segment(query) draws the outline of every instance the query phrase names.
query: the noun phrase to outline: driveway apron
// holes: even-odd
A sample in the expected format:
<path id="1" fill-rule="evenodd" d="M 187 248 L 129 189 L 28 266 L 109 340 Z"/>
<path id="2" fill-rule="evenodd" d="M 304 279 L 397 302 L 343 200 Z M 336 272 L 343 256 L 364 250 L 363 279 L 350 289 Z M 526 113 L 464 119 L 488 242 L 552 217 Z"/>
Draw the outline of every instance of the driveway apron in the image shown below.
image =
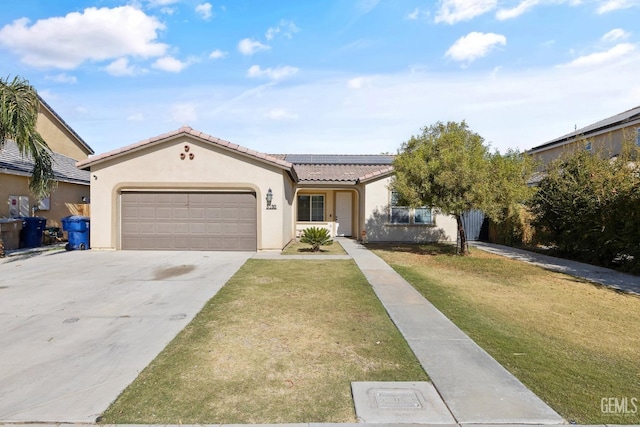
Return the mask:
<path id="1" fill-rule="evenodd" d="M 66 252 L 57 251 L 0 260 L 0 422 L 93 422 L 159 353 L 193 318 L 253 253 L 239 252 L 72 251 Z"/>

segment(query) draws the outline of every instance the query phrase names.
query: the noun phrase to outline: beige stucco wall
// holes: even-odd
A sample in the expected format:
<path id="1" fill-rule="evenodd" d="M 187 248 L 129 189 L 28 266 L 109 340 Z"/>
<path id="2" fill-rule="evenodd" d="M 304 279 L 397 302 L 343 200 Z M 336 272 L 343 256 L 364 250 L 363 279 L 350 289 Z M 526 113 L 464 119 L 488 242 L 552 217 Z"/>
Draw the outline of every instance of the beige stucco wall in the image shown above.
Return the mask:
<path id="1" fill-rule="evenodd" d="M 121 249 L 119 216 L 121 192 L 126 190 L 183 191 L 251 191 L 256 193 L 258 230 L 257 245 L 259 250 L 280 250 L 291 238 L 292 232 L 290 218 L 292 187 L 287 173 L 280 168 L 240 154 L 185 135 L 177 137 L 116 158 L 91 167 L 91 203 L 92 222 L 91 245 L 93 249 Z M 266 192 L 272 188 L 275 210 L 266 210 Z M 191 148 L 182 161 L 180 155 L 184 153 L 186 145 Z M 194 155 L 193 160 L 189 160 L 190 153 Z"/>
<path id="2" fill-rule="evenodd" d="M 579 138 L 568 143 L 532 153 L 533 157 L 539 161 L 542 168 L 552 161 L 564 155 L 568 155 L 576 151 L 585 149 L 588 140 L 591 142 L 591 151 L 606 157 L 610 157 L 620 153 L 622 145 L 625 140 L 634 143 L 640 123 L 636 123 L 622 128 L 595 135 L 586 139 Z"/>
<path id="3" fill-rule="evenodd" d="M 89 215 L 88 205 L 82 202 L 82 197 L 89 197 L 90 191 L 89 186 L 85 185 L 59 182 L 57 187 L 52 193 L 50 197 L 50 210 L 43 210 L 34 212 L 36 216 L 47 218 L 47 226 L 61 227 L 60 219 L 66 216 L 73 215 Z M 31 194 L 28 187 L 28 178 L 25 176 L 21 176 L 5 174 L 0 174 L 0 217 L 9 217 L 9 209 L 8 200 L 10 195 L 15 196 L 29 196 L 29 206 L 37 205 L 37 201 Z"/>
<path id="4" fill-rule="evenodd" d="M 371 242 L 378 241 L 418 242 L 437 241 L 455 242 L 457 238 L 457 228 L 455 219 L 448 215 L 439 214 L 434 208 L 435 225 L 410 224 L 404 225 L 390 223 L 390 192 L 388 188 L 392 178 L 388 177 L 364 185 L 364 199 L 363 208 L 361 212 L 362 218 L 361 224 L 363 224 L 367 240 Z"/>
<path id="5" fill-rule="evenodd" d="M 44 139 L 51 150 L 58 153 L 62 154 L 77 160 L 87 159 L 89 153 L 86 149 L 68 129 L 64 126 L 48 111 L 46 107 L 41 106 L 38 116 L 36 129 Z"/>

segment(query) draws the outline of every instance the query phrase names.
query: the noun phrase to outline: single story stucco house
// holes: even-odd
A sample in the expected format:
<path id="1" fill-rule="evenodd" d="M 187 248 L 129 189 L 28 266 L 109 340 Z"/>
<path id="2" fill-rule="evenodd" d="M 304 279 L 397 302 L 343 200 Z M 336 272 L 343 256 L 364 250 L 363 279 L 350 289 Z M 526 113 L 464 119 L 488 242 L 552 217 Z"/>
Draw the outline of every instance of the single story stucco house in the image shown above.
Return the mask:
<path id="1" fill-rule="evenodd" d="M 396 205 L 394 196 L 388 187 L 393 176 L 392 155 L 314 155 L 288 154 L 270 155 L 239 146 L 184 126 L 177 130 L 78 162 L 77 168 L 90 171 L 91 191 L 91 248 L 96 249 L 212 250 L 280 250 L 307 227 L 316 226 L 327 228 L 333 236 L 345 236 L 372 241 L 457 241 L 456 220 L 428 207 L 413 209 Z"/>

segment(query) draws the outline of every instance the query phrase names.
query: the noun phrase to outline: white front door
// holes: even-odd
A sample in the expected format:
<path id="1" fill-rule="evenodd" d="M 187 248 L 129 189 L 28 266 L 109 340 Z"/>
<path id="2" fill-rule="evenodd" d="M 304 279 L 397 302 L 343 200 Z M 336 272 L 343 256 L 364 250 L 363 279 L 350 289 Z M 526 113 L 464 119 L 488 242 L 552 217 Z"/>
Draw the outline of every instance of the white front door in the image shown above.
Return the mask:
<path id="1" fill-rule="evenodd" d="M 352 236 L 352 192 L 336 192 L 336 236 Z"/>

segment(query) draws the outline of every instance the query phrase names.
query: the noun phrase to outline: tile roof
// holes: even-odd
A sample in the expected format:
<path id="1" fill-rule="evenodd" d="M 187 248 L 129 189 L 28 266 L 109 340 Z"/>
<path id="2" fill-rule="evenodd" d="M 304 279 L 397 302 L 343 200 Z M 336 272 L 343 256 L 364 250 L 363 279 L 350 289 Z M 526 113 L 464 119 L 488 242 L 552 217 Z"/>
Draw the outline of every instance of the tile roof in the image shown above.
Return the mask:
<path id="1" fill-rule="evenodd" d="M 0 150 L 0 173 L 14 174 L 17 175 L 30 176 L 32 172 L 34 163 L 30 157 L 23 157 L 20 153 L 16 144 L 14 141 L 7 141 Z M 89 184 L 90 174 L 88 171 L 80 170 L 75 166 L 76 160 L 64 155 L 52 152 L 54 175 L 58 181 L 82 184 Z"/>
<path id="2" fill-rule="evenodd" d="M 77 168 L 86 169 L 93 165 L 109 159 L 118 157 L 129 152 L 134 152 L 154 144 L 182 135 L 189 135 L 199 139 L 213 144 L 260 160 L 280 167 L 294 173 L 292 170 L 292 164 L 280 158 L 267 154 L 252 150 L 193 129 L 185 125 L 179 129 L 145 140 L 83 160 L 77 163 Z"/>
<path id="3" fill-rule="evenodd" d="M 393 168 L 388 165 L 329 164 L 295 164 L 294 168 L 301 183 L 349 183 L 354 184 L 360 182 L 363 178 L 370 179 L 387 174 L 392 172 Z"/>
<path id="4" fill-rule="evenodd" d="M 282 159 L 294 164 L 314 164 L 337 165 L 391 165 L 395 156 L 391 155 L 366 155 L 358 154 L 354 155 L 336 154 L 282 154 L 276 156 L 281 156 Z"/>
<path id="5" fill-rule="evenodd" d="M 587 137 L 591 134 L 596 133 L 618 125 L 623 125 L 640 119 L 640 106 L 638 106 L 584 127 L 576 130 L 575 131 L 532 148 L 528 151 L 532 152 L 565 142 L 566 142 L 576 137 Z"/>

